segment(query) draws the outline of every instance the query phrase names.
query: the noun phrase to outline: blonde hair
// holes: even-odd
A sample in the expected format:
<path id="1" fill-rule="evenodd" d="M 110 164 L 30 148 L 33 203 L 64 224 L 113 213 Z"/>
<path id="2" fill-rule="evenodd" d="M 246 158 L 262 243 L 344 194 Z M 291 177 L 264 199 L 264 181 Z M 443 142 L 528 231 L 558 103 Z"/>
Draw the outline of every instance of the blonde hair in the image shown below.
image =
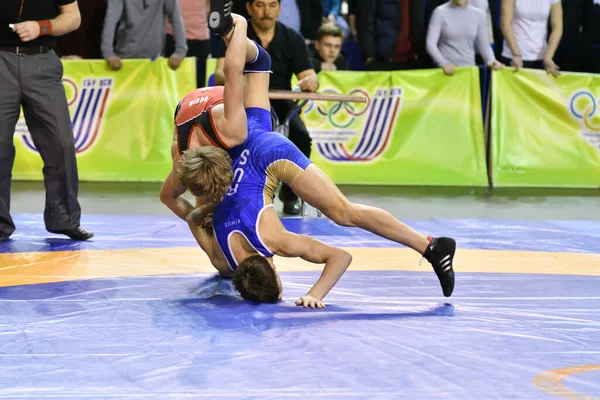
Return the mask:
<path id="1" fill-rule="evenodd" d="M 328 22 L 321 25 L 317 32 L 317 40 L 320 41 L 323 37 L 328 36 L 338 37 L 344 40 L 344 33 L 342 29 L 336 24 L 332 22 Z"/>
<path id="2" fill-rule="evenodd" d="M 206 201 L 219 203 L 228 190 L 233 179 L 232 161 L 227 152 L 219 148 L 208 146 L 203 146 L 186 150 L 181 157 L 178 169 L 178 175 L 181 182 L 184 186 L 188 188 L 193 195 L 204 197 Z"/>

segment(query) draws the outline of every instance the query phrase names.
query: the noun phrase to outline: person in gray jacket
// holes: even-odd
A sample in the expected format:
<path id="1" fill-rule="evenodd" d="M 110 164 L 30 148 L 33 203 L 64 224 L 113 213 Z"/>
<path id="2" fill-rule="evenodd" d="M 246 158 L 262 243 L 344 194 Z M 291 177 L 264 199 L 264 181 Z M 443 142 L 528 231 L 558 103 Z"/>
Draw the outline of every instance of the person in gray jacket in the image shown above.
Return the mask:
<path id="1" fill-rule="evenodd" d="M 457 66 L 475 66 L 475 48 L 477 47 L 486 64 L 495 71 L 505 66 L 496 60 L 489 41 L 486 16 L 480 9 L 468 4 L 466 0 L 451 0 L 435 8 L 429 24 L 427 38 L 427 50 L 436 64 L 443 69 L 446 75 L 453 75 Z"/>
<path id="2" fill-rule="evenodd" d="M 187 51 L 187 47 L 184 27 L 179 0 L 109 0 L 103 29 L 101 51 L 112 70 L 120 70 L 122 58 L 147 58 L 154 59 L 163 55 L 166 34 L 165 21 L 167 17 L 174 28 L 175 52 L 169 57 L 169 66 L 174 70 L 178 68 Z"/>

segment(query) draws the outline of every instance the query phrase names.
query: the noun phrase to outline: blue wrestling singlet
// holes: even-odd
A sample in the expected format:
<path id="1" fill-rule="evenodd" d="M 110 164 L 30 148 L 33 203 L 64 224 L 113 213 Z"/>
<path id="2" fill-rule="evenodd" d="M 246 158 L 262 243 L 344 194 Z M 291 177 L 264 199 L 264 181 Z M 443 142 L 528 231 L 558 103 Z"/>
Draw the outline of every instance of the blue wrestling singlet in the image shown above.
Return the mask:
<path id="1" fill-rule="evenodd" d="M 229 239 L 233 233 L 240 233 L 261 256 L 272 257 L 273 253 L 264 243 L 258 231 L 258 224 L 263 210 L 273 205 L 274 194 L 280 180 L 291 185 L 312 162 L 298 150 L 296 146 L 281 134 L 276 132 L 260 131 L 254 127 L 263 126 L 270 125 L 270 115 L 267 110 L 256 108 L 247 110 L 249 130 L 248 138 L 245 143 L 231 149 L 229 153 L 232 158 L 234 175 L 230 189 L 222 202 L 216 206 L 212 221 L 215 238 L 233 271 L 242 260 L 235 260 L 229 244 Z"/>

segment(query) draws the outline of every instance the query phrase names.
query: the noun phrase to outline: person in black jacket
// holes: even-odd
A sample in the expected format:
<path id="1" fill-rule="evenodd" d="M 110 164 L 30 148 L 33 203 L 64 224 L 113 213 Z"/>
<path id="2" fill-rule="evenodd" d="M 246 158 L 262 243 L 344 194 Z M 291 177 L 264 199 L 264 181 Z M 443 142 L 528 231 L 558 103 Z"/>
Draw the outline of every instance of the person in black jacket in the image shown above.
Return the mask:
<path id="1" fill-rule="evenodd" d="M 394 70 L 424 68 L 431 67 L 431 61 L 425 50 L 426 30 L 425 20 L 426 14 L 425 0 L 356 0 L 355 5 L 356 24 L 359 28 L 358 33 L 359 45 L 362 57 L 366 60 L 365 70 Z"/>
<path id="2" fill-rule="evenodd" d="M 592 73 L 600 73 L 600 3 L 596 0 L 584 0 L 584 6 L 585 8 L 583 25 L 584 49 L 584 57 L 587 61 L 584 65 L 584 71 Z"/>

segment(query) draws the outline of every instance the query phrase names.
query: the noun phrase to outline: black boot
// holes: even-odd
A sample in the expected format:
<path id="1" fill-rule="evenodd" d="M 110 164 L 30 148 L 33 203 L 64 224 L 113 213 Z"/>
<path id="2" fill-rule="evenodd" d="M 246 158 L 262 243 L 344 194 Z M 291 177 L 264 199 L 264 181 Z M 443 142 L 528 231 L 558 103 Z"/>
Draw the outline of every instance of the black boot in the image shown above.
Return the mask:
<path id="1" fill-rule="evenodd" d="M 450 297 L 453 291 L 455 283 L 455 277 L 453 267 L 453 260 L 456 248 L 456 243 L 454 239 L 446 237 L 442 237 L 438 238 L 433 238 L 430 242 L 426 251 L 423 256 L 431 263 L 442 287 L 444 296 Z"/>

